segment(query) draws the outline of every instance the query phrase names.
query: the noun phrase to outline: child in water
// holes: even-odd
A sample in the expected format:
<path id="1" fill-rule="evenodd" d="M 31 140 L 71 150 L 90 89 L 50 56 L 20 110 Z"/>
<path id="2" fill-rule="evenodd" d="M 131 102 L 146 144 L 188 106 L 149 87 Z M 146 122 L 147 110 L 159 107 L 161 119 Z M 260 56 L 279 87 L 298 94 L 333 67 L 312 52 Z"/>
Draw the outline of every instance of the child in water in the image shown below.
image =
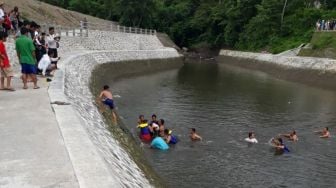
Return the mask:
<path id="1" fill-rule="evenodd" d="M 104 108 L 100 105 L 102 103 L 106 105 L 111 108 L 112 114 L 112 119 L 113 123 L 117 124 L 117 119 L 116 115 L 114 111 L 114 103 L 112 93 L 109 89 L 109 86 L 107 85 L 105 85 L 98 98 L 97 101 L 100 107 L 101 111 L 101 113 L 103 113 L 105 112 Z"/>
<path id="2" fill-rule="evenodd" d="M 245 141 L 251 143 L 258 143 L 257 139 L 255 138 L 255 134 L 253 132 L 249 132 L 248 134 L 248 138 L 245 138 Z"/>
<path id="3" fill-rule="evenodd" d="M 202 141 L 202 137 L 200 136 L 196 133 L 196 129 L 194 128 L 192 128 L 190 134 L 190 139 L 193 141 Z"/>
<path id="4" fill-rule="evenodd" d="M 164 132 L 164 138 L 167 144 L 176 144 L 178 141 L 176 137 L 171 134 L 172 131 L 168 130 L 170 129 L 165 129 Z"/>
<path id="5" fill-rule="evenodd" d="M 279 135 L 289 139 L 290 140 L 295 142 L 298 141 L 298 137 L 295 130 L 294 129 L 291 133 L 285 134 L 281 134 Z"/>
<path id="6" fill-rule="evenodd" d="M 315 132 L 320 134 L 320 138 L 329 138 L 330 136 L 329 128 L 327 127 L 326 127 L 321 131 L 315 131 Z"/>
<path id="7" fill-rule="evenodd" d="M 283 142 L 282 138 L 278 138 L 276 139 L 272 139 L 272 143 L 274 148 L 278 151 L 283 152 L 290 152 L 290 151 Z"/>
<path id="8" fill-rule="evenodd" d="M 150 142 L 152 138 L 151 133 L 150 135 L 150 130 L 148 125 L 148 121 L 144 119 L 144 116 L 142 115 L 139 116 L 138 124 L 137 128 L 140 128 L 140 139 L 146 142 Z"/>

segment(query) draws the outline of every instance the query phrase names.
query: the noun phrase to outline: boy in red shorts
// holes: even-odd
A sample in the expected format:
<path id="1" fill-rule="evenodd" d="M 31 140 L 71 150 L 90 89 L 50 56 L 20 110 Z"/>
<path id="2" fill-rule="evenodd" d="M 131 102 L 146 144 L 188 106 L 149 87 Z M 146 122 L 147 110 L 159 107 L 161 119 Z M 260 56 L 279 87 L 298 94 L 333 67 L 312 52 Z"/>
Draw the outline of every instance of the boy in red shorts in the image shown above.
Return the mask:
<path id="1" fill-rule="evenodd" d="M 13 76 L 13 72 L 10 65 L 9 60 L 4 43 L 6 40 L 8 36 L 7 35 L 5 32 L 0 32 L 0 90 L 4 90 L 15 91 L 12 87 L 11 84 L 11 80 Z M 5 79 L 7 80 L 7 84 L 5 88 Z"/>

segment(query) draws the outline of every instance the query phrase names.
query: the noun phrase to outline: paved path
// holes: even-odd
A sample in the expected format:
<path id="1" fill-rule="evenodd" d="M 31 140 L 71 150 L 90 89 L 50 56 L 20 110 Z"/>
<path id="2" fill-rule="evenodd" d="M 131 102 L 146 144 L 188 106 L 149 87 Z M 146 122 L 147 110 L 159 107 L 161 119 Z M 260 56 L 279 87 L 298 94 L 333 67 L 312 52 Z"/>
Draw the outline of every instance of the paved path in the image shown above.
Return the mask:
<path id="1" fill-rule="evenodd" d="M 14 188 L 18 187 L 22 188 L 39 187 L 65 187 L 74 188 L 79 187 L 72 164 L 70 160 L 65 146 L 64 141 L 54 114 L 51 107 L 47 90 L 48 84 L 45 79 L 39 78 L 39 84 L 42 88 L 38 90 L 33 90 L 31 84 L 29 90 L 23 90 L 19 79 L 15 77 L 14 84 L 15 92 L 0 91 L 0 146 L 1 150 L 0 155 L 0 188 L 5 187 Z"/>

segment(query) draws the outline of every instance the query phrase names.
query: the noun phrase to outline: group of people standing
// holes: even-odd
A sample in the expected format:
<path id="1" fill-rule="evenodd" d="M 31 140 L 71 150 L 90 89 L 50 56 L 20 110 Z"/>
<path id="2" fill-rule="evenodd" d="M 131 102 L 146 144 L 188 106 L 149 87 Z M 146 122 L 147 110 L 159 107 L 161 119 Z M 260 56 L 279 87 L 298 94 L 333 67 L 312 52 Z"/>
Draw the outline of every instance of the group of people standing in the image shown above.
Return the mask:
<path id="1" fill-rule="evenodd" d="M 336 19 L 331 19 L 333 20 L 318 20 L 316 23 L 316 30 L 319 31 L 329 31 L 336 30 Z"/>
<path id="2" fill-rule="evenodd" d="M 53 71 L 57 69 L 57 62 L 59 59 L 57 49 L 59 46 L 60 37 L 55 34 L 55 29 L 52 27 L 49 28 L 48 34 L 41 32 L 41 26 L 35 22 L 23 21 L 20 28 L 16 28 L 16 26 L 12 26 L 15 31 L 12 36 L 15 40 L 15 47 L 21 68 L 21 77 L 23 84 L 23 89 L 28 89 L 28 83 L 32 81 L 34 89 L 39 89 L 37 82 L 38 80 L 36 76 L 37 74 L 41 74 L 44 76 L 52 76 Z M 0 29 L 0 75 L 1 79 L 0 86 L 0 90 L 15 91 L 15 90 L 11 84 L 12 77 L 14 76 L 4 43 L 11 33 L 4 27 Z M 13 18 L 12 24 L 19 26 L 19 16 L 18 9 L 17 7 L 10 13 L 16 15 L 16 19 Z M 3 11 L 3 3 L 0 1 L 0 17 Z M 5 78 L 7 80 L 5 86 Z M 1 17 L 0 20 L 5 18 Z"/>
<path id="3" fill-rule="evenodd" d="M 22 25 L 22 21 L 20 17 L 20 13 L 18 7 L 13 7 L 15 8 L 11 10 L 6 12 L 4 8 L 4 3 L 2 0 L 0 3 L 0 29 L 1 31 L 5 31 L 7 33 L 13 31 L 11 32 L 16 33 L 21 25 Z"/>

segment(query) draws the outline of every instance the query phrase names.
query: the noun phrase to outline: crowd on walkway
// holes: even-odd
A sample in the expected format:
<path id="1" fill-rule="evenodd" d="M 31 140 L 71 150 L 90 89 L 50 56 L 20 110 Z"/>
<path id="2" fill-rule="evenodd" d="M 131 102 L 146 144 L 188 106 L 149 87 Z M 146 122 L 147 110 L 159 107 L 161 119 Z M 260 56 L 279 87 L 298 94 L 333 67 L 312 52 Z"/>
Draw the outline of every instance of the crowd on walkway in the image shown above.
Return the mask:
<path id="1" fill-rule="evenodd" d="M 6 50 L 5 43 L 8 37 L 15 39 L 15 47 L 18 59 L 21 66 L 21 77 L 23 84 L 23 89 L 28 89 L 28 83 L 33 82 L 33 89 L 39 89 L 37 75 L 45 77 L 53 77 L 53 73 L 57 68 L 57 62 L 59 59 L 58 52 L 60 37 L 56 35 L 54 27 L 50 27 L 47 33 L 41 31 L 41 26 L 33 21 L 22 20 L 20 16 L 19 8 L 15 7 L 11 10 L 6 12 L 4 8 L 4 2 L 0 2 L 0 76 L 1 80 L 0 85 L 0 90 L 15 91 L 11 83 L 14 73 Z M 48 78 L 47 81 L 52 81 Z"/>
<path id="2" fill-rule="evenodd" d="M 316 23 L 316 30 L 319 31 L 331 31 L 336 30 L 336 19 L 333 19 L 329 20 L 318 20 Z"/>

